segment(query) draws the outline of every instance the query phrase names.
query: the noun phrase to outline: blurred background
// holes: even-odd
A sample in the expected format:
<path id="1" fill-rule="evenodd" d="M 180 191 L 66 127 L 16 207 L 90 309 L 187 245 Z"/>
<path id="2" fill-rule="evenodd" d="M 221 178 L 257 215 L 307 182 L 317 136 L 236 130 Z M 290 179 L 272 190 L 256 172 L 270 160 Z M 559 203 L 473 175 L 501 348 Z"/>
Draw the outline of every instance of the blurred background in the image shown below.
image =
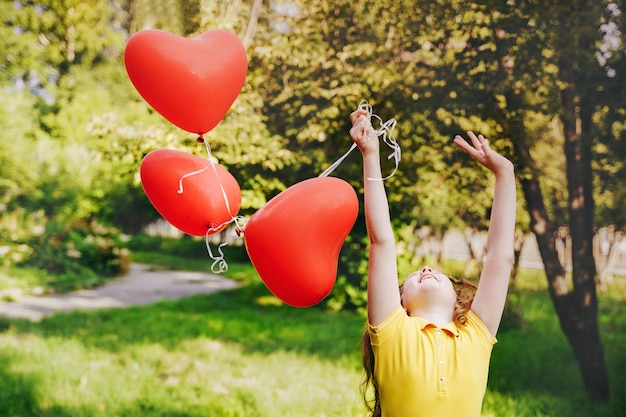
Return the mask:
<path id="1" fill-rule="evenodd" d="M 398 172 L 386 182 L 399 248 L 402 275 L 427 262 L 476 280 L 484 254 L 491 199 L 491 178 L 451 142 L 454 135 L 472 130 L 489 138 L 492 146 L 515 162 L 518 188 L 516 263 L 501 341 L 497 344 L 484 411 L 485 416 L 626 416 L 624 347 L 626 284 L 626 57 L 624 53 L 624 2 L 608 0 L 410 1 L 379 2 L 359 0 L 77 0 L 0 1 L 0 294 L 6 303 L 23 295 L 62 292 L 96 286 L 127 272 L 131 262 L 157 263 L 172 255 L 189 268 L 211 270 L 203 240 L 182 234 L 161 218 L 143 193 L 138 168 L 147 152 L 167 147 L 206 157 L 195 136 L 174 126 L 143 101 L 126 74 L 122 53 L 129 37 L 142 29 L 160 29 L 189 38 L 215 28 L 236 32 L 247 51 L 249 66 L 244 88 L 220 124 L 204 136 L 213 155 L 239 182 L 242 193 L 241 215 L 248 217 L 290 185 L 317 176 L 351 147 L 349 114 L 365 99 L 383 120 L 397 119 L 395 137 L 403 152 Z M 52 318 L 37 325 L 14 319 L 0 322 L 0 364 L 5 364 L 0 385 L 0 411 L 7 416 L 149 415 L 160 416 L 299 416 L 364 415 L 358 392 L 359 366 L 358 339 L 364 321 L 367 238 L 361 214 L 342 248 L 336 288 L 318 308 L 295 311 L 268 298 L 232 228 L 213 236 L 212 243 L 230 242 L 231 277 L 248 285 L 230 295 L 238 305 L 217 297 L 145 308 L 161 322 L 133 322 L 146 315 L 133 310 L 109 321 L 109 313 Z M 268 362 L 294 361 L 295 368 L 323 374 L 310 382 L 313 393 L 293 382 L 277 387 L 261 373 Z M 74 360 L 92 371 L 111 359 L 126 382 L 140 374 L 137 388 L 106 374 L 92 387 L 95 377 L 54 368 L 55 358 L 67 366 Z M 215 371 L 230 377 L 207 387 L 206 351 L 241 355 L 222 360 L 247 365 Z M 362 191 L 361 160 L 353 154 L 332 173 Z M 161 325 L 182 334 L 166 339 L 153 338 Z M 257 326 L 230 334 L 225 329 L 250 320 Z M 320 362 L 302 364 L 292 357 L 300 351 Z M 250 332 L 263 336 L 249 347 L 243 341 Z M 333 345 L 349 334 L 343 350 L 333 353 Z M 142 375 L 143 364 L 152 360 L 161 363 Z M 347 393 L 335 401 L 336 391 L 339 383 Z M 384 171 L 391 173 L 394 161 L 384 160 Z M 20 350 L 25 337 L 32 357 Z M 229 311 L 240 305 L 240 316 Z"/>

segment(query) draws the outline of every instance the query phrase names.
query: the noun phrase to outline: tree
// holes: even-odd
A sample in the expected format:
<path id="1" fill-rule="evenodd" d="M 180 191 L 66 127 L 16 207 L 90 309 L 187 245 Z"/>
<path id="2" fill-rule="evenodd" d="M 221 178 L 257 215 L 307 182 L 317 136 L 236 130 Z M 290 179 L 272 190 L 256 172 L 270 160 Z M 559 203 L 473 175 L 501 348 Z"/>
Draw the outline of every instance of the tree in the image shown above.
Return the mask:
<path id="1" fill-rule="evenodd" d="M 549 218 L 538 178 L 540 174 L 532 156 L 525 116 L 531 104 L 528 91 L 519 87 L 528 73 L 517 66 L 517 62 L 532 62 L 525 45 L 533 46 L 532 42 L 517 35 L 507 25 L 515 14 L 510 11 L 504 11 L 506 18 L 495 21 L 494 34 L 500 56 L 500 72 L 507 74 L 503 84 L 506 106 L 503 110 L 503 127 L 515 145 L 522 174 L 520 178 L 531 220 L 531 227 L 537 238 L 549 283 L 549 291 L 562 328 L 575 354 L 586 391 L 597 399 L 606 400 L 611 396 L 597 318 L 596 272 L 593 254 L 593 200 L 591 159 L 593 153 L 592 120 L 598 104 L 590 93 L 602 84 L 597 76 L 599 69 L 593 58 L 594 48 L 598 35 L 597 26 L 601 9 L 596 5 L 590 8 L 586 2 L 566 5 L 555 4 L 548 8 L 544 3 L 526 2 L 522 19 L 546 22 L 537 28 L 553 58 L 549 61 L 558 72 L 550 85 L 563 131 L 568 198 L 569 229 L 572 239 L 573 278 L 571 289 L 565 269 L 559 261 L 556 249 L 555 234 L 557 227 Z M 520 27 L 518 21 L 514 27 Z"/>
<path id="2" fill-rule="evenodd" d="M 592 98 L 585 90 L 589 82 L 587 72 L 593 74 L 597 67 L 588 65 L 589 51 L 597 39 L 588 31 L 597 25 L 597 10 L 591 9 L 592 13 L 572 13 L 568 7 L 567 11 L 560 13 L 560 21 L 564 29 L 558 34 L 557 45 L 560 51 L 558 66 L 560 78 L 564 85 L 561 90 L 561 118 L 563 126 L 567 164 L 566 169 L 568 181 L 568 202 L 570 225 L 569 229 L 572 238 L 573 284 L 573 291 L 567 295 L 551 293 L 562 327 L 572 346 L 581 369 L 584 385 L 588 392 L 600 399 L 608 399 L 610 394 L 603 351 L 598 327 L 597 314 L 598 305 L 595 280 L 596 270 L 593 254 L 593 215 L 594 209 L 591 162 L 592 154 L 592 139 L 591 132 L 592 116 L 596 104 Z M 566 30 L 574 25 L 588 29 L 578 31 Z M 576 128 L 579 121 L 581 128 Z"/>

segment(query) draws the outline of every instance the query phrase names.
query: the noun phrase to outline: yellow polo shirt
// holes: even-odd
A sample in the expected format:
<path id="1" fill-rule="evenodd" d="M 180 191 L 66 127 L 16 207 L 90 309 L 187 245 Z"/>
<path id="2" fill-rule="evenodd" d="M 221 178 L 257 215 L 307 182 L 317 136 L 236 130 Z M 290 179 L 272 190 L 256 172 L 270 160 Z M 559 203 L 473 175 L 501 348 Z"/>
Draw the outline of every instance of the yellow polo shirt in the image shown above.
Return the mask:
<path id="1" fill-rule="evenodd" d="M 467 315 L 467 324 L 459 327 L 452 323 L 440 328 L 427 320 L 417 317 L 409 317 L 400 305 L 392 314 L 376 327 L 370 326 L 369 331 L 375 359 L 374 374 L 379 388 L 382 417 L 413 417 L 424 416 L 453 417 L 479 417 L 486 388 L 491 351 L 496 340 L 477 316 L 471 310 Z"/>

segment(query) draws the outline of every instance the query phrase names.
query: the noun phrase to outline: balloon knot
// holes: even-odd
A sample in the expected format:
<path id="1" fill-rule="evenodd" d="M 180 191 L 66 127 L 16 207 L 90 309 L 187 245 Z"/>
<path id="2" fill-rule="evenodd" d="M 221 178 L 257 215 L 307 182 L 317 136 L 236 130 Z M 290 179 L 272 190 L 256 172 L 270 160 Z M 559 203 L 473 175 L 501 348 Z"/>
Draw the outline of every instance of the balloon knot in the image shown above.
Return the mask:
<path id="1" fill-rule="evenodd" d="M 244 231 L 245 230 L 241 227 L 237 227 L 235 230 L 236 233 L 238 237 L 241 237 L 243 235 Z"/>
<path id="2" fill-rule="evenodd" d="M 205 141 L 204 137 L 201 134 L 199 137 L 198 135 L 197 142 L 200 143 L 204 143 Z"/>

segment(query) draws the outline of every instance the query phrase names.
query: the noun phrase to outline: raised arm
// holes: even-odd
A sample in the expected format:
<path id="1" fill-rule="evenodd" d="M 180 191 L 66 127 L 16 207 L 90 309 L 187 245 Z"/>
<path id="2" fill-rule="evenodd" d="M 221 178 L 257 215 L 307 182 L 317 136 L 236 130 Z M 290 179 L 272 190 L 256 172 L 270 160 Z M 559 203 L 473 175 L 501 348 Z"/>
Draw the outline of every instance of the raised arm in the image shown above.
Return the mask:
<path id="1" fill-rule="evenodd" d="M 366 224 L 370 242 L 368 276 L 368 320 L 371 325 L 375 326 L 379 324 L 400 305 L 400 298 L 398 286 L 398 280 L 395 239 L 391 225 L 387 197 L 383 181 L 376 178 L 382 178 L 381 171 L 378 139 L 365 110 L 359 109 L 351 114 L 352 127 L 350 135 L 361 151 L 363 158 L 364 180 L 364 200 Z"/>
<path id="2" fill-rule="evenodd" d="M 503 313 L 514 256 L 514 236 L 516 213 L 516 185 L 513 164 L 507 159 L 490 148 L 487 140 L 481 135 L 477 137 L 473 132 L 468 133 L 472 146 L 460 136 L 455 137 L 454 141 L 459 146 L 479 163 L 491 171 L 495 177 L 495 184 L 487 244 L 487 254 L 481 274 L 476 294 L 471 308 L 487 327 L 492 335 L 496 335 Z"/>

